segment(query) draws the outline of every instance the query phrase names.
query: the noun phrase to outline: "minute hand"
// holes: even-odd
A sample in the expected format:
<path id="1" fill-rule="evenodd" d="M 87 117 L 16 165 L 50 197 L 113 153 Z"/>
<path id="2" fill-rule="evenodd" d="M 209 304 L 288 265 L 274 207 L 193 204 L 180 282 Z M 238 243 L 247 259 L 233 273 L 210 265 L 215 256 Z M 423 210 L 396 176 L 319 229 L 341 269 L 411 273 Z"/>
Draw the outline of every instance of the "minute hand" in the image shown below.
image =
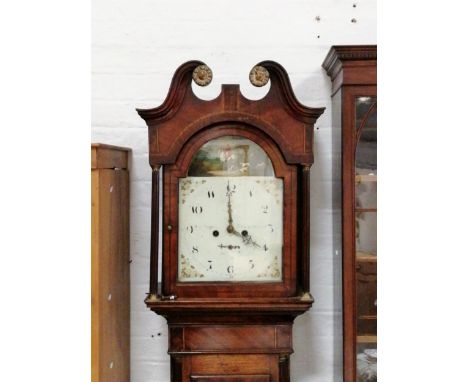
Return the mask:
<path id="1" fill-rule="evenodd" d="M 232 213 L 231 196 L 233 191 L 231 191 L 229 182 L 228 180 L 227 188 L 227 192 L 226 194 L 228 198 L 228 204 L 227 202 L 228 212 L 228 225 L 227 229 L 228 233 L 233 233 L 234 229 L 233 224 Z"/>
<path id="2" fill-rule="evenodd" d="M 234 231 L 232 215 L 231 195 L 232 194 L 229 194 L 228 197 L 228 225 L 227 230 L 230 234 L 231 233 Z"/>

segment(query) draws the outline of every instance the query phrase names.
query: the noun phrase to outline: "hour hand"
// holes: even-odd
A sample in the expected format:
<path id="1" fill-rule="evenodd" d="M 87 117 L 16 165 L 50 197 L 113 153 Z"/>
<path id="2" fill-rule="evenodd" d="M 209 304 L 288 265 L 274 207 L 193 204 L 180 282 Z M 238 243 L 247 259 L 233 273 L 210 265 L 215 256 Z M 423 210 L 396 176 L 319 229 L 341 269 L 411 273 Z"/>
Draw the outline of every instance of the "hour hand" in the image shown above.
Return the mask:
<path id="1" fill-rule="evenodd" d="M 256 247 L 262 247 L 259 244 L 254 241 L 250 235 L 245 235 L 247 236 L 243 236 L 243 239 L 246 244 L 251 244 Z"/>
<path id="2" fill-rule="evenodd" d="M 251 244 L 254 246 L 259 247 L 261 246 L 252 239 L 251 235 L 249 235 L 247 231 L 242 231 L 244 232 L 240 233 L 233 228 L 232 234 L 233 233 L 237 236 L 241 237 L 243 241 L 246 245 Z"/>
<path id="3" fill-rule="evenodd" d="M 230 224 L 227 228 L 228 232 L 231 233 L 235 234 L 235 235 L 240 237 L 242 238 L 241 232 L 240 234 L 236 229 L 235 231 L 235 228 L 231 225 Z"/>

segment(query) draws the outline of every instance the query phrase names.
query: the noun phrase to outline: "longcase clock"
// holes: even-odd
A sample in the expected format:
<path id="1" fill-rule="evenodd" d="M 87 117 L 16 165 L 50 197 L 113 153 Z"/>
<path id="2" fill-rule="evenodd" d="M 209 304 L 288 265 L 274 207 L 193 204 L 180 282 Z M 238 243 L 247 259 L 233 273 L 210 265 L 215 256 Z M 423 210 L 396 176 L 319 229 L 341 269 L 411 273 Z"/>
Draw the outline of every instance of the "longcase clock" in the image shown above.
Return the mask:
<path id="1" fill-rule="evenodd" d="M 341 216 L 335 216 L 334 226 L 336 238 L 343 238 L 335 242 L 335 251 L 342 251 L 343 266 L 342 270 L 343 290 L 342 298 L 343 308 L 343 358 L 344 382 L 372 382 L 377 381 L 377 212 L 377 48 L 374 44 L 362 46 L 333 46 L 322 65 L 332 79 L 333 151 L 338 154 L 334 166 L 336 185 L 334 189 L 335 210 L 341 209 Z"/>
<path id="2" fill-rule="evenodd" d="M 139 115 L 147 122 L 149 133 L 149 160 L 153 170 L 152 191 L 150 290 L 145 302 L 150 309 L 166 318 L 169 326 L 169 353 L 171 357 L 171 381 L 224 382 L 266 382 L 289 381 L 289 357 L 292 352 L 292 324 L 296 316 L 308 310 L 313 302 L 309 289 L 309 171 L 313 161 L 313 127 L 324 108 L 311 108 L 301 105 L 294 96 L 286 71 L 277 62 L 265 61 L 255 66 L 250 73 L 250 81 L 255 86 L 271 85 L 267 95 L 262 100 L 252 101 L 242 96 L 238 85 L 223 85 L 221 93 L 215 100 L 207 101 L 196 98 L 191 86 L 207 86 L 212 80 L 212 71 L 200 61 L 190 61 L 179 67 L 173 77 L 168 96 L 162 105 L 154 109 L 138 110 Z M 158 281 L 158 250 L 162 246 L 161 284 Z M 162 202 L 161 227 L 159 211 L 160 198 Z M 158 242 L 160 228 L 162 232 L 162 243 Z"/>

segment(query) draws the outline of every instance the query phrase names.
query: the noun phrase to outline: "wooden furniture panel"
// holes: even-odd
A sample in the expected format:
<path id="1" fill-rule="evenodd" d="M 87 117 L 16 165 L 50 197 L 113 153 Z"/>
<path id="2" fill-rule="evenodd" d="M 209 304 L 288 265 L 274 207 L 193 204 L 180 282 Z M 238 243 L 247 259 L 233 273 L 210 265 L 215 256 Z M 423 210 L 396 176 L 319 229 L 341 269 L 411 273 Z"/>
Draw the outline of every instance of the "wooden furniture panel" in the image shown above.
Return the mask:
<path id="1" fill-rule="evenodd" d="M 254 354 L 250 355 L 228 355 L 220 354 L 218 355 L 206 355 L 192 356 L 190 359 L 190 371 L 191 375 L 244 375 L 263 374 L 270 375 L 271 371 L 271 364 L 277 362 L 277 357 L 269 355 Z"/>
<path id="2" fill-rule="evenodd" d="M 91 171 L 92 183 L 92 300 L 92 382 L 130 382 L 130 366 L 129 362 L 130 342 L 129 336 L 130 328 L 129 261 L 129 178 L 127 167 L 128 149 L 120 148 L 107 145 L 93 144 L 91 148 L 92 167 Z"/>
<path id="3" fill-rule="evenodd" d="M 211 325 L 192 325 L 187 327 L 175 326 L 170 326 L 169 352 L 189 353 L 193 352 L 197 352 L 249 353 L 275 352 L 280 353 L 292 351 L 292 330 L 291 325 Z"/>
<path id="4" fill-rule="evenodd" d="M 127 169 L 128 161 L 128 155 L 129 149 L 119 147 L 105 144 L 96 143 L 91 145 L 91 169 Z"/>
<path id="5" fill-rule="evenodd" d="M 185 345 L 187 350 L 199 349 L 202 350 L 212 350 L 253 351 L 259 349 L 263 349 L 275 346 L 274 341 L 274 327 L 268 326 L 247 327 L 237 326 L 232 327 L 218 326 L 210 327 L 195 328 L 189 327 L 185 329 Z M 230 344 L 237 344 L 237 346 L 233 346 Z"/>
<path id="6" fill-rule="evenodd" d="M 236 375 L 228 376 L 216 375 L 214 376 L 191 376 L 191 381 L 196 382 L 268 382 L 271 380 L 269 375 Z"/>

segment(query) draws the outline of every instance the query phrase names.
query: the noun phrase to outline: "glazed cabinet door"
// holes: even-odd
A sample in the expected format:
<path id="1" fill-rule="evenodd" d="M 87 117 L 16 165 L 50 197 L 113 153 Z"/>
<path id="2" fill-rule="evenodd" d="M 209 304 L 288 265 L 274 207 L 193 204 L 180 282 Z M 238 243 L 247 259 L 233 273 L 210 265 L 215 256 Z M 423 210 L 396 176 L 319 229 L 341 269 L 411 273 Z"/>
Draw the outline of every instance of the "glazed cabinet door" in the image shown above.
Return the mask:
<path id="1" fill-rule="evenodd" d="M 355 267 L 356 319 L 356 382 L 372 382 L 377 380 L 377 100 L 376 96 L 360 95 L 354 97 L 355 131 L 354 177 L 355 181 L 354 198 L 354 228 L 355 240 L 354 245 Z"/>
<path id="2" fill-rule="evenodd" d="M 372 382 L 377 380 L 377 45 L 339 45 L 332 46 L 322 65 L 332 82 L 333 128 L 333 207 L 335 211 L 333 228 L 334 234 L 334 253 L 338 259 L 341 250 L 342 268 L 337 264 L 338 271 L 336 281 L 342 280 L 342 295 L 336 294 L 335 307 L 343 309 L 343 382 Z M 341 382 L 341 376 L 337 376 L 336 382 Z"/>

